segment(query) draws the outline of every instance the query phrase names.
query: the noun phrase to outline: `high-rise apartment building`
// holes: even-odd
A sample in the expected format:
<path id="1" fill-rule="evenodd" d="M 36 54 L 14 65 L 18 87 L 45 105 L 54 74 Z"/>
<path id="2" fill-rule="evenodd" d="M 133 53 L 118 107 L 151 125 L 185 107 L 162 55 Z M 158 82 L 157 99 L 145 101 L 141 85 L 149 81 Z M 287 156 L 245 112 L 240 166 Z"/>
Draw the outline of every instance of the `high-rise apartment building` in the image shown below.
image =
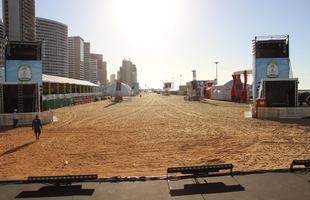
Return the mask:
<path id="1" fill-rule="evenodd" d="M 98 79 L 100 82 L 101 83 L 102 83 L 106 88 L 108 84 L 107 75 L 107 62 L 103 61 L 101 65 L 98 66 Z"/>
<path id="2" fill-rule="evenodd" d="M 9 41 L 25 41 L 30 42 L 35 41 L 35 0 L 3 0 L 2 2 L 3 10 L 2 8 L 3 13 L 3 17 L 5 30 L 5 35 Z"/>
<path id="3" fill-rule="evenodd" d="M 120 70 L 118 70 L 117 73 L 117 81 L 121 81 L 121 77 Z M 121 67 L 120 68 L 121 70 Z"/>
<path id="4" fill-rule="evenodd" d="M 4 26 L 2 21 L 0 18 L 0 68 L 4 67 L 5 65 L 5 45 L 4 30 Z"/>
<path id="5" fill-rule="evenodd" d="M 137 69 L 135 64 L 133 64 L 132 69 L 132 84 L 138 83 L 137 82 Z"/>
<path id="6" fill-rule="evenodd" d="M 5 62 L 5 47 L 4 30 L 4 26 L 2 21 L 0 18 L 0 82 L 4 82 L 5 80 L 5 68 L 4 70 Z"/>
<path id="7" fill-rule="evenodd" d="M 115 83 L 116 81 L 116 74 L 111 74 L 110 77 L 110 83 L 111 85 Z"/>
<path id="8" fill-rule="evenodd" d="M 92 54 L 91 53 L 90 62 L 89 73 L 90 77 L 89 81 L 94 82 L 92 83 L 97 83 L 98 81 L 98 62 L 97 57 Z"/>
<path id="9" fill-rule="evenodd" d="M 90 69 L 90 73 L 92 78 L 91 79 L 92 82 L 96 82 L 98 81 L 105 86 L 107 86 L 107 77 L 106 62 L 103 61 L 103 56 L 100 54 L 90 54 L 91 64 Z M 95 62 L 96 60 L 96 64 L 94 64 Z"/>
<path id="10" fill-rule="evenodd" d="M 69 77 L 68 53 L 68 28 L 65 24 L 55 21 L 48 19 L 40 18 L 36 18 L 36 37 L 37 41 L 42 41 L 42 57 L 43 73 L 52 75 L 56 76 Z"/>
<path id="11" fill-rule="evenodd" d="M 3 38 L 4 38 L 4 25 L 2 19 L 0 19 L 0 37 Z"/>
<path id="12" fill-rule="evenodd" d="M 88 81 L 91 81 L 91 75 L 90 71 L 91 73 L 90 66 L 91 66 L 90 59 L 90 43 L 88 42 L 84 42 L 84 79 Z"/>
<path id="13" fill-rule="evenodd" d="M 84 80 L 84 41 L 81 37 L 77 36 L 73 36 L 75 37 L 70 37 L 69 36 L 68 41 L 69 69 L 69 78 Z"/>
<path id="14" fill-rule="evenodd" d="M 134 85 L 137 81 L 137 70 L 136 65 L 131 62 L 132 61 L 127 60 L 123 60 L 122 65 L 120 68 L 119 74 L 120 76 L 120 81 L 132 87 L 134 86 Z"/>

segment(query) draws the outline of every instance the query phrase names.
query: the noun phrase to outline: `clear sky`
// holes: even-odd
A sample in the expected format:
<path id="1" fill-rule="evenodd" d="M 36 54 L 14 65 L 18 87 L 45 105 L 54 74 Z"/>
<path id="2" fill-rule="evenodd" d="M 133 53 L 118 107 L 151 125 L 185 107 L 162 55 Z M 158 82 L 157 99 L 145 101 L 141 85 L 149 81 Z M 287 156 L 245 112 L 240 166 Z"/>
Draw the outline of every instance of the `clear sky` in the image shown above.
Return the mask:
<path id="1" fill-rule="evenodd" d="M 48 0 L 36 0 L 36 16 L 43 17 L 59 21 L 69 25 L 69 35 L 79 35 L 91 43 L 91 51 L 95 53 L 102 53 L 108 64 L 108 76 L 112 73 L 116 73 L 123 58 L 132 60 L 138 66 L 138 80 L 143 88 L 147 83 L 147 87 L 162 87 L 162 81 L 174 80 L 176 85 L 189 81 L 192 77 L 191 70 L 196 69 L 198 79 L 215 79 L 215 66 L 214 61 L 219 61 L 219 83 L 222 84 L 230 80 L 232 72 L 252 68 L 252 49 L 251 40 L 256 36 L 290 34 L 290 55 L 294 78 L 298 77 L 300 81 L 300 88 L 310 89 L 310 39 L 310 0 L 304 0 Z"/>

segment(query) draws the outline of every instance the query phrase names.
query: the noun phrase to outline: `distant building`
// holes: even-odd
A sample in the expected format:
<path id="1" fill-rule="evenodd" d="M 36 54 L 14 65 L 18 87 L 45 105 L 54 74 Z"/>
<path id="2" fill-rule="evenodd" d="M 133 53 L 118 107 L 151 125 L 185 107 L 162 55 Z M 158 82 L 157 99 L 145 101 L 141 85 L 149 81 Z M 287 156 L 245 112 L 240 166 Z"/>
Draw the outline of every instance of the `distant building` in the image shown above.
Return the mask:
<path id="1" fill-rule="evenodd" d="M 120 71 L 121 70 L 117 71 L 117 81 L 120 81 L 121 78 Z M 120 66 L 120 68 L 121 68 L 121 67 Z"/>
<path id="2" fill-rule="evenodd" d="M 132 61 L 127 60 L 123 60 L 122 65 L 120 68 L 119 74 L 121 82 L 122 82 L 132 87 L 134 86 L 137 81 L 137 70 L 136 65 L 131 62 Z"/>
<path id="3" fill-rule="evenodd" d="M 111 74 L 110 77 L 110 83 L 111 85 L 115 83 L 116 81 L 116 74 Z"/>
<path id="4" fill-rule="evenodd" d="M 88 42 L 84 42 L 84 79 L 88 81 L 91 81 L 90 66 L 91 65 L 90 62 L 90 43 Z"/>
<path id="5" fill-rule="evenodd" d="M 133 64 L 132 69 L 132 84 L 138 83 L 137 82 L 137 69 L 135 64 Z"/>
<path id="6" fill-rule="evenodd" d="M 102 54 L 90 54 L 91 60 L 95 60 L 97 61 L 96 68 L 95 66 L 91 67 L 90 73 L 93 74 L 93 79 L 95 76 L 94 74 L 96 74 L 97 80 L 96 78 L 96 82 L 98 81 L 105 86 L 107 86 L 107 69 L 106 71 L 107 66 L 106 62 L 103 61 L 103 58 Z M 94 80 L 95 79 L 90 80 L 93 82 Z"/>
<path id="7" fill-rule="evenodd" d="M 5 45 L 4 30 L 4 26 L 2 21 L 0 18 L 0 68 L 4 67 L 5 65 Z"/>
<path id="8" fill-rule="evenodd" d="M 73 37 L 69 37 L 68 39 L 68 43 L 69 61 L 69 78 L 71 78 L 83 80 L 85 79 L 84 74 L 84 41 L 81 37 L 77 36 Z"/>
<path id="9" fill-rule="evenodd" d="M 36 37 L 35 36 L 35 0 L 3 0 L 2 2 L 3 10 L 2 8 L 3 13 L 3 17 L 5 30 L 5 34 L 9 41 L 25 41 L 30 42 L 35 41 Z"/>
<path id="10" fill-rule="evenodd" d="M 103 61 L 101 65 L 98 65 L 98 79 L 106 88 L 108 84 L 107 75 L 107 62 Z"/>
<path id="11" fill-rule="evenodd" d="M 99 80 L 99 68 L 102 68 L 103 56 L 100 54 L 95 54 L 91 53 L 90 56 L 91 63 L 90 68 L 91 83 L 92 82 L 97 83 Z"/>
<path id="12" fill-rule="evenodd" d="M 96 56 L 93 56 L 93 54 L 91 54 L 90 59 L 89 73 L 89 79 L 90 77 L 89 81 L 95 83 L 99 82 L 98 81 L 98 61 Z"/>
<path id="13" fill-rule="evenodd" d="M 43 55 L 42 57 L 43 73 L 51 75 L 65 77 L 69 77 L 68 51 L 68 28 L 65 24 L 55 21 L 48 19 L 40 18 L 36 17 L 36 35 L 37 41 L 42 41 L 42 51 Z"/>
<path id="14" fill-rule="evenodd" d="M 4 25 L 2 19 L 0 19 L 0 37 L 3 38 L 4 38 Z"/>

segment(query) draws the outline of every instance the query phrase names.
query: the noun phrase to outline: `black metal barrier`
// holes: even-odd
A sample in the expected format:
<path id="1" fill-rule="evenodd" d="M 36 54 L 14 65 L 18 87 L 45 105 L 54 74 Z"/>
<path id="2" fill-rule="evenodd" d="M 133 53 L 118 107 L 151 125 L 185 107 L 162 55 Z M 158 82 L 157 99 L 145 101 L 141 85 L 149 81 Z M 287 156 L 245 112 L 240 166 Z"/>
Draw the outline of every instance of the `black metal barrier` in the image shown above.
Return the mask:
<path id="1" fill-rule="evenodd" d="M 74 182 L 78 182 L 93 181 L 97 180 L 98 178 L 97 174 L 91 174 L 89 175 L 77 175 L 59 176 L 32 176 L 28 177 L 27 182 L 30 183 L 47 183 L 51 184 L 60 185 L 66 184 L 64 185 L 70 185 Z"/>
<path id="2" fill-rule="evenodd" d="M 171 173 L 175 173 L 188 174 L 194 175 L 194 179 L 195 178 L 206 176 L 211 172 L 218 172 L 221 170 L 230 170 L 230 175 L 234 174 L 233 173 L 233 164 L 219 164 L 217 165 L 213 165 L 195 166 L 179 167 L 175 167 L 167 168 L 167 182 L 169 190 L 171 189 L 170 184 L 170 178 L 169 174 Z"/>
<path id="3" fill-rule="evenodd" d="M 306 168 L 310 168 L 310 160 L 293 160 L 290 166 L 290 171 L 294 171 L 294 166 L 298 165 L 298 166 L 302 165 Z"/>

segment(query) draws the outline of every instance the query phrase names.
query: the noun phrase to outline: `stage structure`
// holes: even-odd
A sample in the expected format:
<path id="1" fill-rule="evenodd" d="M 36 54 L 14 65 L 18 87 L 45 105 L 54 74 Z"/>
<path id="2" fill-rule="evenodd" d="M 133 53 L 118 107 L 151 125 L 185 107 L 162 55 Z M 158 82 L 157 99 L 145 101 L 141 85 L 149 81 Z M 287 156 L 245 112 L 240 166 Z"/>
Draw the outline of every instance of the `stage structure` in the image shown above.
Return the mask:
<path id="1" fill-rule="evenodd" d="M 32 112 L 40 112 L 41 110 L 42 75 L 41 44 L 42 43 L 37 42 L 9 42 L 6 46 L 5 56 L 6 60 L 5 65 L 5 81 L 0 84 L 0 99 L 1 97 L 0 113 L 12 113 L 14 109 L 17 109 L 19 113 Z"/>

